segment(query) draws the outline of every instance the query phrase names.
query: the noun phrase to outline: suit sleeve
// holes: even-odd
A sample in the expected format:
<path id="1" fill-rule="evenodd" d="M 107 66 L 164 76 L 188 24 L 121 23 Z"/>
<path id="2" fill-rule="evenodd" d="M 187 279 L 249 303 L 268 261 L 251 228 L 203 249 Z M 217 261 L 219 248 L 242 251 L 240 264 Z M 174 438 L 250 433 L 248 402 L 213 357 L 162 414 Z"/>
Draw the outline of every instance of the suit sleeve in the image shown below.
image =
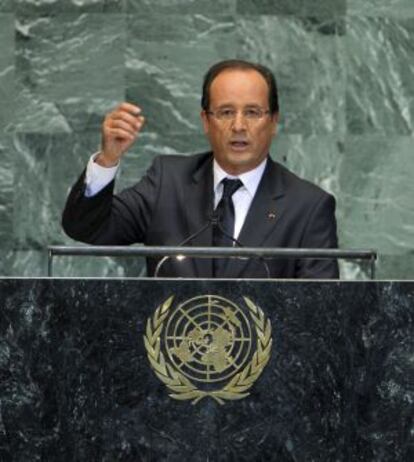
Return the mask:
<path id="1" fill-rule="evenodd" d="M 161 176 L 161 162 L 157 157 L 154 162 L 143 178 L 134 186 L 123 191 L 119 194 L 114 195 L 114 180 L 93 197 L 85 197 L 85 171 L 80 177 L 70 192 L 65 206 L 62 218 L 62 226 L 67 235 L 76 240 L 91 244 L 104 245 L 125 245 L 145 241 L 147 232 L 156 206 Z"/>
<path id="2" fill-rule="evenodd" d="M 308 248 L 333 249 L 338 247 L 337 228 L 335 214 L 335 201 L 334 197 L 328 194 L 323 194 L 312 209 L 305 227 L 301 244 L 301 248 Z M 330 279 L 339 278 L 339 272 L 337 260 L 322 259 L 316 260 L 306 259 L 298 260 L 296 271 L 296 278 Z"/>

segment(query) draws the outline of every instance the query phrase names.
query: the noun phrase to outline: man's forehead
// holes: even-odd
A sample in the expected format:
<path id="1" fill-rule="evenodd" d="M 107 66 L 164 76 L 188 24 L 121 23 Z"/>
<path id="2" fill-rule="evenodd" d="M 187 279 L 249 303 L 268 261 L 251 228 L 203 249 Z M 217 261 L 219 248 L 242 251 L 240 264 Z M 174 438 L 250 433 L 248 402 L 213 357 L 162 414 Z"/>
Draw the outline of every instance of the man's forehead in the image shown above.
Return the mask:
<path id="1" fill-rule="evenodd" d="M 236 69 L 234 70 L 227 70 L 222 72 L 214 79 L 210 87 L 210 100 L 220 99 L 220 104 L 233 104 L 234 100 L 241 101 L 245 104 L 257 104 L 258 100 L 268 97 L 269 88 L 267 83 L 263 76 L 258 72 L 254 70 L 248 70 Z"/>

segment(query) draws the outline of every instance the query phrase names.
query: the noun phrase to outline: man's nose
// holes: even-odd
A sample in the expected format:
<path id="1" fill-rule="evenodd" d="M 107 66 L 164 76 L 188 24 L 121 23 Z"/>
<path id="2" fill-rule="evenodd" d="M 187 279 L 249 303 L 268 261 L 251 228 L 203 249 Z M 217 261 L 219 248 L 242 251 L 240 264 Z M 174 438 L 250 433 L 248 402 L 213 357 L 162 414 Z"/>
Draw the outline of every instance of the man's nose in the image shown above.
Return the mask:
<path id="1" fill-rule="evenodd" d="M 234 118 L 232 122 L 232 129 L 235 131 L 242 131 L 246 129 L 246 120 L 244 116 L 242 111 L 237 111 Z"/>

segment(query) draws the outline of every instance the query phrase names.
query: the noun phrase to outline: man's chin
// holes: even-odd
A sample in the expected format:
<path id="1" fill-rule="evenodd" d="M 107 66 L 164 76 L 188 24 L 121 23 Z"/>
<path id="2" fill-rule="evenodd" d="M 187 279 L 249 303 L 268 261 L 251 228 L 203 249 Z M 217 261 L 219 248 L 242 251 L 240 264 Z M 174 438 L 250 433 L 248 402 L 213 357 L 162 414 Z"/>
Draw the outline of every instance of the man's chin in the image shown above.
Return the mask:
<path id="1" fill-rule="evenodd" d="M 228 157 L 230 161 L 236 165 L 245 165 L 251 163 L 252 163 L 252 153 L 247 150 L 243 151 L 237 151 L 239 152 L 232 151 L 230 152 Z"/>
<path id="2" fill-rule="evenodd" d="M 236 152 L 238 153 L 233 152 L 228 152 L 225 158 L 225 162 L 217 160 L 220 166 L 228 173 L 233 175 L 237 175 L 246 172 L 255 168 L 257 164 L 252 157 L 251 153 L 247 152 Z"/>

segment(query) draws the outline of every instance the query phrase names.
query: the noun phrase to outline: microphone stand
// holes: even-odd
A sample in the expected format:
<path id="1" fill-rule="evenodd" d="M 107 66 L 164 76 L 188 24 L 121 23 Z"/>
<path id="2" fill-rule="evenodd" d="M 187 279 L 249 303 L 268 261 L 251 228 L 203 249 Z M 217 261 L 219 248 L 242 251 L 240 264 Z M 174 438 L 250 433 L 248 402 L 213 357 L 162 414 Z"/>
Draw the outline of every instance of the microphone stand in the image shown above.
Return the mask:
<path id="1" fill-rule="evenodd" d="M 219 215 L 215 212 L 213 212 L 212 216 L 204 226 L 200 229 L 188 237 L 178 244 L 178 248 L 179 247 L 183 246 L 197 237 L 203 232 L 211 226 L 216 227 L 223 233 L 223 235 L 229 239 L 235 244 L 240 247 L 244 247 L 242 243 L 238 240 L 226 232 L 221 225 Z M 162 267 L 172 256 L 164 256 L 158 263 L 155 269 L 154 273 L 154 277 L 157 278 Z M 262 263 L 265 269 L 267 278 L 271 278 L 269 268 L 264 258 L 260 256 L 256 256 Z"/>
<path id="2" fill-rule="evenodd" d="M 198 236 L 212 225 L 212 220 L 209 220 L 203 227 L 185 239 L 180 243 L 179 242 L 178 247 L 184 246 L 186 244 Z M 164 256 L 158 263 L 155 269 L 154 273 L 154 277 L 156 278 L 165 262 L 171 258 L 171 256 Z"/>
<path id="3" fill-rule="evenodd" d="M 224 236 L 231 240 L 234 244 L 238 246 L 243 248 L 245 246 L 236 238 L 235 238 L 226 232 L 221 225 L 219 215 L 215 212 L 214 212 L 211 218 L 211 224 L 214 228 L 216 226 Z M 255 258 L 258 258 L 262 263 L 265 269 L 267 278 L 269 279 L 271 278 L 270 273 L 270 271 L 266 261 L 265 260 L 262 256 L 258 256 Z M 241 258 L 243 257 L 239 257 L 237 258 Z"/>

